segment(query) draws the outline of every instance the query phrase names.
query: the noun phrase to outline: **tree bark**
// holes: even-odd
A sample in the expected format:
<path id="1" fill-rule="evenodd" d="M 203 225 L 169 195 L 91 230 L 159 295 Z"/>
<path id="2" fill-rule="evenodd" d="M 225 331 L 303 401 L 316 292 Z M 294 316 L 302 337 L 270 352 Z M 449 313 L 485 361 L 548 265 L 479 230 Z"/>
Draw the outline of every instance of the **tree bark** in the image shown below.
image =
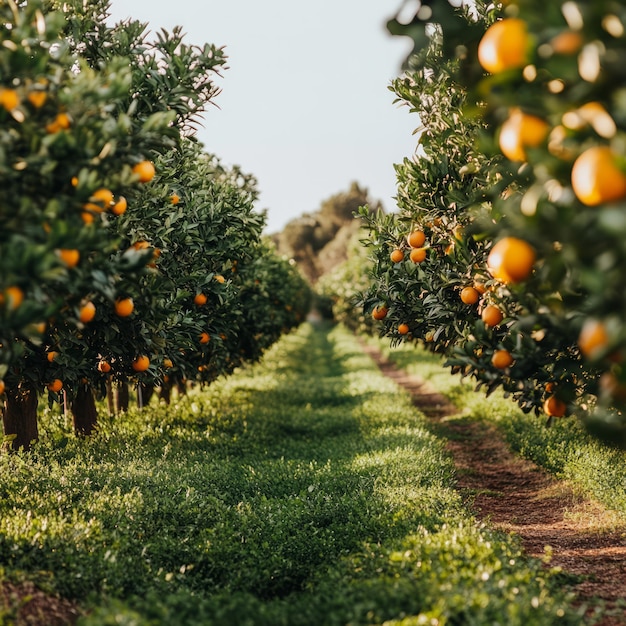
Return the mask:
<path id="1" fill-rule="evenodd" d="M 38 393 L 34 387 L 25 382 L 14 388 L 6 388 L 6 401 L 3 413 L 3 424 L 5 437 L 15 435 L 9 445 L 14 450 L 24 449 L 29 450 L 32 442 L 38 441 L 38 423 L 37 419 Z"/>
<path id="2" fill-rule="evenodd" d="M 154 392 L 154 385 L 142 383 L 139 383 L 138 394 L 138 402 L 139 408 L 143 408 L 144 406 L 148 405 L 151 399 Z M 140 398 L 142 400 L 139 402 Z"/>
<path id="3" fill-rule="evenodd" d="M 169 405 L 171 401 L 172 382 L 168 380 L 166 381 L 164 380 L 161 384 L 159 396 L 165 403 L 167 405 Z"/>
<path id="4" fill-rule="evenodd" d="M 128 384 L 125 382 L 117 382 L 117 412 L 124 412 L 128 411 L 129 405 L 129 393 Z"/>
<path id="5" fill-rule="evenodd" d="M 75 434 L 85 436 L 91 435 L 97 427 L 97 418 L 98 418 L 94 394 L 92 388 L 87 384 L 80 384 L 71 403 L 71 409 Z"/>
<path id="6" fill-rule="evenodd" d="M 116 411 L 112 382 L 110 378 L 107 378 L 106 383 L 106 394 L 107 404 L 109 416 L 115 415 Z"/>

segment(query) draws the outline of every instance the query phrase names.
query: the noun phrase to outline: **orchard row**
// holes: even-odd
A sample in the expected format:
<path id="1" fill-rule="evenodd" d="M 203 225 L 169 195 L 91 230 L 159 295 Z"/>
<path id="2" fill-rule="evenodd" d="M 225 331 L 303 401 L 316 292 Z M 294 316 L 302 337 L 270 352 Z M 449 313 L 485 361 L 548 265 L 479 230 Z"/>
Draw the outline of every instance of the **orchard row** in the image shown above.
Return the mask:
<path id="1" fill-rule="evenodd" d="M 409 27 L 392 21 L 392 30 L 414 36 L 416 49 L 408 64 L 408 72 L 392 84 L 397 96 L 419 116 L 420 151 L 397 166 L 399 212 L 372 218 L 362 212 L 369 229 L 369 260 L 362 263 L 361 274 L 369 274 L 369 286 L 361 291 L 360 305 L 377 320 L 375 327 L 393 342 L 418 342 L 444 356 L 452 370 L 473 378 L 488 392 L 500 387 L 526 410 L 552 419 L 575 414 L 594 430 L 616 443 L 626 446 L 626 366 L 626 289 L 626 100 L 624 90 L 626 42 L 626 7 L 612 1 L 544 3 L 537 0 L 514 0 L 498 5 L 478 1 L 474 7 L 456 8 L 440 2 L 436 13 L 420 10 Z M 345 304 L 348 293 L 337 299 Z"/>
<path id="2" fill-rule="evenodd" d="M 200 115 L 217 92 L 213 80 L 226 60 L 220 48 L 188 46 L 177 29 L 148 41 L 144 25 L 133 21 L 107 27 L 108 2 L 82 3 L 37 2 L 19 3 L 9 0 L 0 7 L 0 77 L 0 173 L 3 191 L 0 205 L 0 390 L 4 395 L 4 433 L 17 449 L 37 438 L 36 404 L 43 391 L 71 406 L 77 432 L 89 434 L 96 425 L 95 396 L 102 396 L 115 383 L 121 388 L 129 384 L 148 390 L 157 385 L 166 393 L 172 385 L 209 382 L 248 361 L 254 361 L 282 334 L 303 321 L 310 293 L 297 271 L 261 238 L 265 217 L 252 209 L 257 193 L 254 179 L 235 168 L 226 168 L 200 145 L 193 135 Z"/>

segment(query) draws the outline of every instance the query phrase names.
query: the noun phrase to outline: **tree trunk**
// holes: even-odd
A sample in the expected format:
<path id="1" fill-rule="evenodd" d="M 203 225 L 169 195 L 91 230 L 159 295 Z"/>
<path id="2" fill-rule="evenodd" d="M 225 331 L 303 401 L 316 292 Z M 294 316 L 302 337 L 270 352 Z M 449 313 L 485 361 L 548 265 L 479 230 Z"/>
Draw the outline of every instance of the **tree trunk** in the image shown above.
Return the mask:
<path id="1" fill-rule="evenodd" d="M 173 385 L 169 380 L 165 381 L 165 379 L 161 384 L 159 396 L 165 403 L 165 404 L 169 405 L 171 401 L 171 393 Z"/>
<path id="2" fill-rule="evenodd" d="M 107 378 L 106 383 L 106 394 L 107 404 L 109 416 L 115 415 L 116 411 L 112 382 L 110 378 Z"/>
<path id="3" fill-rule="evenodd" d="M 117 382 L 117 412 L 124 412 L 128 411 L 129 405 L 129 393 L 128 384 L 125 382 Z"/>
<path id="4" fill-rule="evenodd" d="M 37 418 L 38 396 L 36 389 L 27 383 L 21 383 L 18 387 L 6 389 L 6 402 L 3 414 L 4 437 L 15 435 L 9 446 L 14 450 L 24 449 L 29 450 L 32 442 L 38 441 L 38 425 Z"/>
<path id="5" fill-rule="evenodd" d="M 148 405 L 154 392 L 154 385 L 142 383 L 139 383 L 138 388 L 138 402 L 139 408 L 143 408 L 144 406 Z"/>
<path id="6" fill-rule="evenodd" d="M 79 385 L 71 404 L 71 410 L 73 418 L 74 431 L 76 435 L 89 436 L 94 432 L 97 426 L 97 411 L 93 391 L 90 385 Z"/>

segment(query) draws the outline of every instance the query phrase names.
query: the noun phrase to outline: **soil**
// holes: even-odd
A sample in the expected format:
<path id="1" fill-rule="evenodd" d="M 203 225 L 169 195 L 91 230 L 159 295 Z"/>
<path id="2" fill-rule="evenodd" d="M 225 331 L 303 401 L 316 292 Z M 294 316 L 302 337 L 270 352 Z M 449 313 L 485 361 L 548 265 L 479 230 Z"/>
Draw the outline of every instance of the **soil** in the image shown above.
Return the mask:
<path id="1" fill-rule="evenodd" d="M 626 528 L 616 515 L 607 510 L 600 504 L 579 495 L 573 486 L 548 474 L 533 463 L 520 458 L 511 452 L 495 427 L 488 424 L 460 419 L 458 409 L 423 380 L 407 375 L 370 346 L 363 346 L 383 372 L 411 393 L 414 402 L 448 440 L 447 446 L 456 464 L 458 486 L 472 507 L 475 515 L 497 529 L 518 535 L 527 555 L 546 559 L 547 566 L 561 568 L 576 597 L 577 606 L 588 606 L 587 615 L 596 617 L 598 626 L 626 626 Z"/>

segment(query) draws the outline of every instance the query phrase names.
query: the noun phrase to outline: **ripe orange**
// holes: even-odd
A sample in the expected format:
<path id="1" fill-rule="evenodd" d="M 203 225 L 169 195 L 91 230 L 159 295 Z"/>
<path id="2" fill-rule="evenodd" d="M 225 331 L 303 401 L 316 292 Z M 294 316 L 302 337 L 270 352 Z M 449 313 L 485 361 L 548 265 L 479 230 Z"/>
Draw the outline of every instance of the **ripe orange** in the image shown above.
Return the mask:
<path id="1" fill-rule="evenodd" d="M 63 382 L 59 379 L 55 379 L 48 383 L 47 387 L 50 391 L 55 392 L 55 393 L 60 391 L 63 387 Z"/>
<path id="2" fill-rule="evenodd" d="M 132 367 L 134 371 L 138 372 L 142 372 L 148 369 L 150 362 L 148 356 L 144 355 L 138 355 L 132 363 Z"/>
<path id="3" fill-rule="evenodd" d="M 61 131 L 69 129 L 71 125 L 71 121 L 69 116 L 65 113 L 59 113 L 52 122 L 46 125 L 46 130 L 49 134 L 53 134 Z"/>
<path id="4" fill-rule="evenodd" d="M 0 395 L 4 394 L 5 388 L 5 384 L 3 380 L 1 378 L 0 381 Z"/>
<path id="5" fill-rule="evenodd" d="M 155 175 L 155 168 L 152 162 L 146 160 L 141 162 L 140 162 L 133 166 L 132 171 L 138 178 L 140 183 L 146 183 L 151 181 Z"/>
<path id="6" fill-rule="evenodd" d="M 3 301 L 7 301 L 7 305 L 10 310 L 14 310 L 18 308 L 22 304 L 24 297 L 24 293 L 20 287 L 13 285 L 5 289 Z"/>
<path id="7" fill-rule="evenodd" d="M 207 297 L 206 295 L 202 293 L 198 293 L 194 298 L 194 302 L 197 306 L 201 306 L 205 305 L 207 301 Z"/>
<path id="8" fill-rule="evenodd" d="M 35 90 L 28 93 L 27 98 L 30 103 L 34 108 L 38 109 L 42 107 L 45 103 L 47 99 L 47 92 L 39 90 Z"/>
<path id="9" fill-rule="evenodd" d="M 407 241 L 410 247 L 415 248 L 420 248 L 425 243 L 426 237 L 425 233 L 421 230 L 418 229 L 411 232 L 407 237 Z"/>
<path id="10" fill-rule="evenodd" d="M 76 267 L 79 262 L 80 258 L 80 252 L 75 249 L 60 249 L 58 252 L 59 257 L 65 264 L 68 268 L 72 268 Z"/>
<path id="11" fill-rule="evenodd" d="M 388 312 L 388 308 L 383 305 L 379 307 L 378 306 L 373 309 L 372 316 L 375 320 L 381 320 L 383 319 L 387 316 Z"/>
<path id="12" fill-rule="evenodd" d="M 410 260 L 414 263 L 419 263 L 423 262 L 426 258 L 427 254 L 426 248 L 413 248 L 410 253 Z"/>
<path id="13" fill-rule="evenodd" d="M 84 223 L 88 225 L 93 224 L 94 220 L 94 218 L 93 214 L 87 211 L 85 211 L 81 213 L 81 217 Z M 83 208 L 88 208 L 86 204 Z"/>
<path id="14" fill-rule="evenodd" d="M 224 284 L 225 280 L 224 276 L 217 274 L 219 275 L 215 275 L 214 278 L 218 283 L 223 284 Z"/>
<path id="15" fill-rule="evenodd" d="M 409 330 L 409 326 L 405 323 L 402 323 L 398 325 L 398 333 L 402 335 L 404 335 L 408 334 Z"/>
<path id="16" fill-rule="evenodd" d="M 16 108 L 20 105 L 20 100 L 17 92 L 13 89 L 6 89 L 2 88 L 4 89 L 0 89 L 0 105 L 4 107 L 9 112 Z"/>
<path id="17" fill-rule="evenodd" d="M 149 248 L 151 244 L 144 240 L 140 240 L 142 241 L 136 241 L 136 242 L 132 244 L 132 247 L 137 250 L 141 250 Z"/>
<path id="18" fill-rule="evenodd" d="M 170 200 L 173 205 L 177 205 L 180 201 L 180 198 L 178 194 L 175 193 L 170 196 Z"/>
<path id="19" fill-rule="evenodd" d="M 545 400 L 543 407 L 544 411 L 548 416 L 559 417 L 563 417 L 567 410 L 567 405 L 561 400 L 554 395 L 552 395 Z"/>
<path id="20" fill-rule="evenodd" d="M 504 237 L 493 246 L 489 254 L 487 261 L 487 267 L 492 276 L 506 284 L 520 282 L 526 279 L 532 271 L 535 260 L 535 252 L 531 245 L 524 240 L 513 237 Z"/>
<path id="21" fill-rule="evenodd" d="M 164 358 L 163 363 L 164 367 L 167 368 L 171 368 L 173 367 L 173 363 L 171 359 L 169 358 Z"/>
<path id="22" fill-rule="evenodd" d="M 494 327 L 498 325 L 502 321 L 503 317 L 503 313 L 497 306 L 493 305 L 489 305 L 484 308 L 482 312 L 481 317 L 486 326 L 490 327 Z"/>
<path id="23" fill-rule="evenodd" d="M 460 297 L 462 302 L 468 305 L 472 305 L 477 303 L 480 297 L 479 293 L 474 287 L 468 286 L 462 289 L 460 293 Z"/>
<path id="24" fill-rule="evenodd" d="M 496 74 L 508 70 L 522 67 L 528 64 L 530 39 L 525 21 L 517 18 L 509 18 L 497 22 L 491 25 L 484 34 L 478 46 L 478 58 L 481 65 L 488 73 Z"/>
<path id="25" fill-rule="evenodd" d="M 601 354 L 608 345 L 609 341 L 608 333 L 605 325 L 602 321 L 591 318 L 585 321 L 578 338 L 578 345 L 582 354 L 589 358 L 595 358 Z"/>
<path id="26" fill-rule="evenodd" d="M 390 257 L 392 262 L 394 263 L 398 263 L 403 261 L 404 259 L 404 254 L 403 250 L 399 249 L 395 249 L 391 252 Z"/>
<path id="27" fill-rule="evenodd" d="M 127 201 L 124 196 L 120 196 L 117 201 L 113 205 L 110 211 L 116 215 L 122 215 L 127 209 Z"/>
<path id="28" fill-rule="evenodd" d="M 577 158 L 572 168 L 571 175 L 572 188 L 575 194 L 581 202 L 589 206 L 593 206 L 622 199 L 626 196 L 626 174 L 617 166 L 616 155 L 608 146 L 596 146 L 587 149 Z"/>
<path id="29" fill-rule="evenodd" d="M 127 317 L 131 315 L 134 309 L 134 303 L 132 297 L 126 298 L 118 298 L 115 303 L 115 310 L 116 314 L 120 317 Z"/>
<path id="30" fill-rule="evenodd" d="M 82 306 L 79 313 L 79 320 L 84 323 L 88 323 L 94 319 L 96 312 L 96 307 L 92 302 L 88 302 Z"/>
<path id="31" fill-rule="evenodd" d="M 48 362 L 53 362 L 56 358 L 58 356 L 58 352 L 56 351 L 49 351 L 46 355 Z"/>
<path id="32" fill-rule="evenodd" d="M 101 373 L 109 373 L 111 370 L 111 366 L 109 362 L 103 359 L 99 361 L 97 368 Z"/>
<path id="33" fill-rule="evenodd" d="M 199 338 L 200 343 L 203 344 L 207 344 L 210 340 L 210 335 L 205 331 L 206 332 L 202 332 Z"/>
<path id="34" fill-rule="evenodd" d="M 569 30 L 565 30 L 552 38 L 549 43 L 554 53 L 564 55 L 572 55 L 577 53 L 584 43 L 582 35 L 578 32 Z"/>
<path id="35" fill-rule="evenodd" d="M 506 157 L 513 161 L 525 161 L 527 157 L 525 149 L 529 147 L 538 147 L 544 140 L 548 134 L 549 126 L 544 120 L 536 116 L 527 114 L 518 108 L 514 108 L 511 112 L 509 118 L 505 121 L 500 130 L 499 141 L 499 145 L 502 152 Z"/>
<path id="36" fill-rule="evenodd" d="M 511 366 L 514 361 L 513 357 L 509 351 L 504 349 L 494 351 L 492 358 L 492 364 L 495 368 L 500 369 L 505 369 Z"/>

